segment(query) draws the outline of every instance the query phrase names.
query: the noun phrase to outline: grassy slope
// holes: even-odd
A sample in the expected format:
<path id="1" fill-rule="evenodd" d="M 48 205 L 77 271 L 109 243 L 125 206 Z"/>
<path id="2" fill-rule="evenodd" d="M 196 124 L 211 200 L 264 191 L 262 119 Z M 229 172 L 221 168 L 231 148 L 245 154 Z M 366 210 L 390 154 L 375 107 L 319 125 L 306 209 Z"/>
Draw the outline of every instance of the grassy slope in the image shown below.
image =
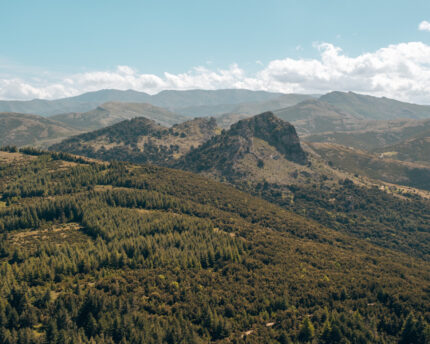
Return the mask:
<path id="1" fill-rule="evenodd" d="M 65 124 L 39 116 L 14 113 L 0 113 L 0 146 L 9 145 L 24 146 L 29 145 L 46 147 L 65 138 L 79 133 L 79 131 Z"/>
<path id="2" fill-rule="evenodd" d="M 353 131 L 341 132 L 332 132 L 316 134 L 311 134 L 304 137 L 305 141 L 316 142 L 327 142 L 336 143 L 342 145 L 370 151 L 399 143 L 405 140 L 424 134 L 429 131 L 430 125 L 430 120 L 414 120 L 406 119 L 404 120 L 380 121 L 370 121 L 361 129 Z"/>
<path id="3" fill-rule="evenodd" d="M 398 143 L 391 145 L 386 146 L 381 148 L 375 149 L 375 151 L 384 154 L 390 154 L 396 159 L 403 160 L 401 161 L 415 162 L 423 164 L 430 166 L 430 130 L 426 128 L 426 129 L 410 138 Z"/>
<path id="4" fill-rule="evenodd" d="M 304 134 L 317 133 L 329 131 L 343 131 L 361 128 L 365 120 L 359 116 L 351 115 L 350 113 L 343 111 L 328 103 L 318 100 L 308 100 L 302 102 L 297 105 L 274 111 L 275 115 L 280 118 L 293 124 L 297 129 L 298 133 L 302 135 Z"/>
<path id="5" fill-rule="evenodd" d="M 354 174 L 357 174 L 395 184 L 404 185 L 427 190 L 430 190 L 430 168 L 424 165 L 415 163 L 407 163 L 396 160 L 398 154 L 372 154 L 364 151 L 335 144 L 327 143 L 309 143 L 310 147 L 324 159 L 329 162 L 334 166 Z"/>

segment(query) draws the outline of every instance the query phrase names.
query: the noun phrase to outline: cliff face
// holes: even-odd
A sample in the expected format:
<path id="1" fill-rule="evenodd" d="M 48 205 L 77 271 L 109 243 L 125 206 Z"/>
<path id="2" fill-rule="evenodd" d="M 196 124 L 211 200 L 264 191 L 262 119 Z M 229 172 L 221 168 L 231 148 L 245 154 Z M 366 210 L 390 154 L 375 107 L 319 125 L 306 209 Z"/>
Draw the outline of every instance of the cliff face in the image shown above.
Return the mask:
<path id="1" fill-rule="evenodd" d="M 301 147 L 299 138 L 294 127 L 290 124 L 274 116 L 273 112 L 266 112 L 251 118 L 240 121 L 232 126 L 230 130 L 230 135 L 237 135 L 248 139 L 255 137 L 265 141 L 269 144 L 277 149 L 279 153 L 283 154 L 286 159 L 303 165 L 307 161 L 305 153 Z"/>
<path id="2" fill-rule="evenodd" d="M 192 150 L 180 160 L 176 167 L 199 172 L 211 170 L 226 176 L 230 176 L 237 173 L 234 166 L 240 161 L 248 156 L 255 156 L 255 141 L 260 140 L 274 148 L 276 152 L 283 156 L 286 160 L 303 165 L 307 163 L 306 154 L 301 147 L 300 142 L 294 127 L 290 124 L 277 118 L 271 112 L 267 112 L 248 119 L 242 120 L 232 126 L 230 130 L 224 131 L 219 135 L 215 136 L 196 149 Z"/>

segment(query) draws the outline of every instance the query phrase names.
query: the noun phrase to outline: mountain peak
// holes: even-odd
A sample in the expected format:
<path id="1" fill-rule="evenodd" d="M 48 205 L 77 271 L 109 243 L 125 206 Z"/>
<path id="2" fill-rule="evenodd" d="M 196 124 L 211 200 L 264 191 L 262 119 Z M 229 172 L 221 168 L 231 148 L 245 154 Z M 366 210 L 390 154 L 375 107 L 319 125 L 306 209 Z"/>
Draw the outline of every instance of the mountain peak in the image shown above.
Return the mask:
<path id="1" fill-rule="evenodd" d="M 212 138 L 196 149 L 192 150 L 179 161 L 177 166 L 186 169 L 194 171 L 207 171 L 210 173 L 220 174 L 228 178 L 232 177 L 237 174 L 248 173 L 250 170 L 238 168 L 244 161 L 254 161 L 250 164 L 257 164 L 260 160 L 283 156 L 286 160 L 303 165 L 307 162 L 307 158 L 306 154 L 301 147 L 300 142 L 294 127 L 290 123 L 283 121 L 278 118 L 271 112 L 266 112 L 251 118 L 242 120 L 231 126 L 231 128 Z M 268 155 L 256 153 L 261 144 L 265 145 L 271 149 L 273 153 Z"/>
<path id="2" fill-rule="evenodd" d="M 238 135 L 248 139 L 255 137 L 263 140 L 275 147 L 288 160 L 298 163 L 303 164 L 307 162 L 306 155 L 300 145 L 299 139 L 295 129 L 291 124 L 278 118 L 271 112 L 265 112 L 250 118 L 242 120 L 233 125 L 230 130 L 230 135 Z"/>

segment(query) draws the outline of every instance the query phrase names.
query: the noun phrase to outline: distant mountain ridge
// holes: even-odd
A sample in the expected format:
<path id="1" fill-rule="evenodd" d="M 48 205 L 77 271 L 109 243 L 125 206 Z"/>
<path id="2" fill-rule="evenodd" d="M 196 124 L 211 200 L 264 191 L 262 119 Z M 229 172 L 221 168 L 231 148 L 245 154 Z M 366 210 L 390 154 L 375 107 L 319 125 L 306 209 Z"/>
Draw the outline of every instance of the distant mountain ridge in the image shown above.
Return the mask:
<path id="1" fill-rule="evenodd" d="M 10 145 L 19 146 L 36 146 L 45 147 L 54 143 L 66 137 L 76 135 L 79 131 L 63 123 L 39 116 L 35 115 L 15 113 L 0 113 L 0 146 Z"/>
<path id="2" fill-rule="evenodd" d="M 344 131 L 358 128 L 364 120 L 340 109 L 326 102 L 316 99 L 312 100 L 307 100 L 290 107 L 274 111 L 275 115 L 284 120 L 292 123 L 300 134 L 305 134 L 330 131 Z"/>
<path id="3" fill-rule="evenodd" d="M 146 118 L 138 118 L 127 120 L 106 128 L 69 138 L 58 144 L 51 146 L 51 150 L 62 151 L 104 160 L 121 160 L 159 164 L 199 172 L 206 169 L 214 169 L 222 174 L 239 173 L 245 172 L 248 168 L 237 167 L 245 161 L 257 169 L 261 169 L 260 164 L 281 159 L 285 164 L 292 163 L 292 167 L 307 164 L 307 157 L 301 146 L 300 141 L 293 126 L 275 117 L 270 111 L 248 119 L 242 120 L 235 124 L 228 130 L 221 131 L 217 126 L 215 119 L 198 118 L 175 125 L 169 128 L 160 125 L 153 121 Z"/>
<path id="4" fill-rule="evenodd" d="M 147 102 L 151 96 L 148 94 L 131 90 L 124 91 L 116 90 L 103 90 L 99 91 L 91 92 L 72 97 L 53 100 L 48 100 L 36 99 L 28 101 L 0 101 L 0 112 L 15 112 L 36 114 L 44 116 L 76 112 L 86 112 L 91 110 L 103 103 L 115 101 L 132 102 Z"/>
<path id="5" fill-rule="evenodd" d="M 266 111 L 272 111 L 296 105 L 299 102 L 318 98 L 317 96 L 301 94 L 287 94 L 262 91 L 253 91 L 244 89 L 194 90 L 177 91 L 173 90 L 166 90 L 154 95 L 132 90 L 123 91 L 112 89 L 108 89 L 85 93 L 72 97 L 53 100 L 46 100 L 36 99 L 28 101 L 0 101 L 0 112 L 12 112 L 38 114 L 43 116 L 47 116 L 65 113 L 82 112 L 87 112 L 106 102 L 148 103 L 152 105 L 162 107 L 188 117 L 216 116 L 229 113 L 254 115 Z M 342 111 L 358 118 L 384 120 L 399 118 L 430 118 L 430 106 L 411 104 L 387 98 L 380 98 L 348 92 L 332 92 L 319 97 L 319 100 L 332 105 Z"/>
<path id="6" fill-rule="evenodd" d="M 249 102 L 253 102 L 266 101 L 281 96 L 281 93 L 274 93 L 262 91 L 253 91 L 242 89 L 206 90 L 192 90 L 184 91 L 166 90 L 154 95 L 150 95 L 146 93 L 132 90 L 121 91 L 120 90 L 109 89 L 85 93 L 78 96 L 53 100 L 44 100 L 38 99 L 27 101 L 0 101 L 0 112 L 15 112 L 36 114 L 47 116 L 65 113 L 82 112 L 87 112 L 106 102 L 123 102 L 148 103 L 155 106 L 164 107 L 174 112 L 178 109 L 205 106 L 216 106 L 224 104 L 237 104 Z M 188 112 L 188 116 L 194 116 L 192 112 Z"/>
<path id="7" fill-rule="evenodd" d="M 400 119 L 419 119 L 430 118 L 430 106 L 406 103 L 382 97 L 382 98 L 358 94 L 351 92 L 332 92 L 319 97 L 302 95 L 285 95 L 266 102 L 254 103 L 239 105 L 231 111 L 217 116 L 217 121 L 221 127 L 227 128 L 233 123 L 257 113 L 267 111 L 273 111 L 278 117 L 290 122 L 295 126 L 300 135 L 330 132 L 360 130 L 369 126 L 369 121 L 384 121 Z M 289 98 L 290 102 L 285 102 Z M 253 107 L 256 112 L 253 113 Z"/>
<path id="8" fill-rule="evenodd" d="M 389 120 L 403 118 L 421 119 L 430 117 L 430 106 L 407 103 L 384 97 L 376 97 L 349 92 L 348 93 L 336 91 L 324 95 L 319 98 L 319 100 L 330 104 L 341 110 L 359 118 L 375 120 Z"/>
<path id="9" fill-rule="evenodd" d="M 115 124 L 123 120 L 130 119 L 137 117 L 143 117 L 151 119 L 164 126 L 170 126 L 187 120 L 187 118 L 160 107 L 145 103 L 133 103 L 110 102 L 99 105 L 96 109 L 83 113 L 75 113 L 63 114 L 52 116 L 50 118 L 81 130 L 95 130 Z"/>
<path id="10" fill-rule="evenodd" d="M 302 94 L 282 94 L 268 100 L 259 100 L 260 97 L 252 98 L 248 101 L 237 103 L 225 104 L 207 105 L 195 106 L 183 108 L 175 108 L 176 112 L 184 115 L 197 117 L 204 116 L 210 116 L 217 117 L 217 121 L 222 127 L 227 128 L 234 122 L 234 115 L 237 114 L 242 119 L 268 111 L 272 111 L 281 108 L 291 106 L 308 99 L 313 99 L 313 96 Z M 231 116 L 233 114 L 233 120 L 227 118 Z"/>

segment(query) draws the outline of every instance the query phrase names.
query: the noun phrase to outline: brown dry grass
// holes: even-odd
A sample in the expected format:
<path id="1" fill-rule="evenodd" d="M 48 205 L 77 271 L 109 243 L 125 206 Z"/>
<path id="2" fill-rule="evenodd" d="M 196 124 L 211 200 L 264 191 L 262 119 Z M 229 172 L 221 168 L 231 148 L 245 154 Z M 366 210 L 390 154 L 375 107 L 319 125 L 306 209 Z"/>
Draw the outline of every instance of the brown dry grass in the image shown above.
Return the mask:
<path id="1" fill-rule="evenodd" d="M 11 163 L 20 161 L 24 161 L 30 159 L 34 159 L 37 157 L 33 156 L 30 156 L 19 153 L 12 153 L 8 152 L 0 151 L 0 163 Z"/>

